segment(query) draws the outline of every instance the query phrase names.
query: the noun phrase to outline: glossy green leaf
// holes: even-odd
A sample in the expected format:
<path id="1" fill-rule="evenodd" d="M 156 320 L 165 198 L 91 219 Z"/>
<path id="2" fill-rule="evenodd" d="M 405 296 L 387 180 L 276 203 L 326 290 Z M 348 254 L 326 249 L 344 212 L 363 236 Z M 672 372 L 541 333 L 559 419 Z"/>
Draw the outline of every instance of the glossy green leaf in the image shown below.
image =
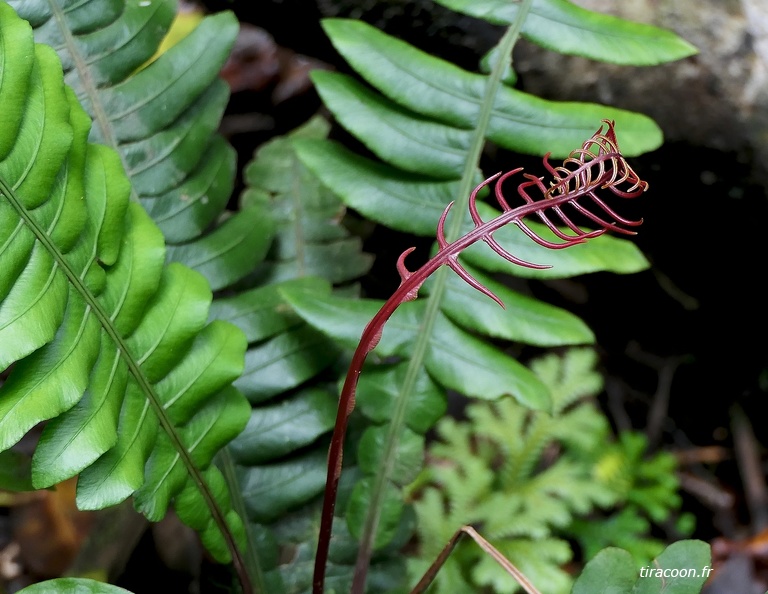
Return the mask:
<path id="1" fill-rule="evenodd" d="M 489 298 L 468 285 L 455 274 L 450 275 L 442 309 L 447 316 L 464 328 L 481 332 L 485 335 L 540 346 L 559 346 L 590 343 L 594 342 L 594 336 L 585 323 L 567 311 L 513 291 L 503 284 L 465 264 L 465 269 L 476 279 L 501 299 L 504 304 L 504 309 Z M 431 283 L 426 282 L 422 290 L 428 294 Z"/>
<path id="2" fill-rule="evenodd" d="M 280 294 L 281 287 L 296 287 L 305 290 L 328 292 L 328 283 L 316 277 L 307 277 L 295 279 L 242 292 L 230 297 L 224 297 L 214 300 L 210 312 L 210 318 L 228 321 L 238 326 L 246 335 L 249 342 L 253 343 L 269 338 L 293 328 L 301 323 L 300 319 L 283 300 Z"/>
<path id="3" fill-rule="evenodd" d="M 652 65 L 684 58 L 697 53 L 696 48 L 670 31 L 656 27 L 590 11 L 566 0 L 535 0 L 523 27 L 524 36 L 545 48 L 565 54 L 571 54 L 612 63 L 637 66 Z M 457 11 L 501 25 L 510 25 L 518 14 L 519 4 L 505 0 L 435 0 L 440 4 Z"/>
<path id="4" fill-rule="evenodd" d="M 381 159 L 404 170 L 419 174 L 432 175 L 439 178 L 457 178 L 461 176 L 470 146 L 471 132 L 435 122 L 406 111 L 377 93 L 370 90 L 350 77 L 339 73 L 317 70 L 312 75 L 312 79 L 324 103 L 331 111 L 339 123 L 361 140 Z"/>
<path id="5" fill-rule="evenodd" d="M 290 398 L 254 411 L 244 432 L 230 444 L 230 449 L 237 462 L 246 465 L 255 465 L 279 458 L 310 444 L 331 430 L 335 422 L 337 395 L 320 388 L 309 388 Z"/>
<path id="6" fill-rule="evenodd" d="M 188 422 L 180 430 L 185 442 L 190 444 L 187 449 L 194 463 L 205 468 L 211 463 L 215 454 L 242 431 L 244 425 L 241 420 L 251 412 L 248 404 L 235 389 L 224 390 L 218 400 L 209 402 Z M 134 495 L 136 508 L 152 521 L 158 521 L 164 517 L 173 496 L 183 488 L 188 478 L 180 455 L 171 440 L 161 433 L 147 464 L 146 480 Z"/>
<path id="7" fill-rule="evenodd" d="M 358 386 L 357 407 L 361 412 L 376 423 L 384 423 L 392 418 L 400 387 L 403 383 L 407 367 L 406 363 L 400 363 L 393 366 L 366 366 L 364 373 L 360 377 Z M 447 408 L 445 396 L 426 373 L 422 372 L 419 376 L 414 390 L 409 399 L 405 414 L 406 425 L 418 433 L 425 433 L 440 418 L 445 414 Z"/>
<path id="8" fill-rule="evenodd" d="M 162 235 L 138 204 L 128 204 L 130 187 L 117 154 L 105 146 L 87 143 L 90 121 L 62 80 L 61 64 L 51 48 L 34 44 L 30 27 L 6 3 L 0 4 L 0 100 L 13 118 L 0 131 L 0 246 L 0 336 L 0 367 L 14 366 L 0 391 L 0 449 L 8 449 L 36 424 L 47 421 L 32 461 L 32 483 L 43 488 L 79 474 L 77 501 L 82 508 L 101 508 L 119 502 L 144 488 L 143 508 L 158 518 L 175 497 L 180 517 L 196 516 L 194 526 L 215 556 L 224 562 L 230 554 L 225 543 L 243 536 L 239 521 L 231 512 L 227 498 L 206 481 L 213 455 L 247 423 L 246 400 L 229 385 L 242 372 L 245 338 L 227 322 L 206 323 L 212 293 L 203 277 L 177 263 L 165 267 Z M 186 492 L 196 493 L 196 503 L 185 510 L 180 503 Z"/>
<path id="9" fill-rule="evenodd" d="M 19 591 L 19 594 L 131 594 L 128 590 L 109 584 L 86 578 L 60 578 L 36 583 L 26 587 Z"/>
<path id="10" fill-rule="evenodd" d="M 426 368 L 433 379 L 444 386 L 477 398 L 492 399 L 511 394 L 526 406 L 537 409 L 549 408 L 549 393 L 545 386 L 525 367 L 500 351 L 458 328 L 442 315 L 436 323 L 425 362 Z M 329 296 L 323 297 L 304 293 L 283 291 L 287 301 L 304 319 L 323 332 L 342 342 L 357 341 L 365 325 L 381 305 L 370 300 L 358 301 Z M 374 352 L 386 356 L 396 355 L 408 357 L 420 328 L 425 306 L 423 300 L 403 304 L 387 323 L 380 341 Z"/>
<path id="11" fill-rule="evenodd" d="M 358 344 L 365 326 L 380 308 L 383 302 L 372 300 L 358 300 L 327 295 L 320 296 L 310 293 L 284 289 L 282 293 L 288 303 L 300 317 L 346 347 L 353 348 Z M 423 310 L 423 303 L 406 303 L 398 309 L 388 322 L 374 352 L 386 357 L 395 355 L 405 357 L 410 354 L 415 332 L 419 325 L 419 318 Z"/>
<path id="12" fill-rule="evenodd" d="M 231 284 L 250 271 L 269 239 L 262 220 L 242 214 L 239 223 L 230 220 L 223 231 L 215 225 L 231 194 L 236 163 L 235 152 L 216 132 L 229 96 L 229 88 L 218 76 L 237 35 L 238 23 L 232 14 L 223 12 L 207 17 L 187 36 L 148 65 L 170 27 L 176 12 L 175 0 L 153 0 L 149 4 L 136 0 L 93 0 L 85 4 L 54 0 L 43 5 L 35 0 L 12 0 L 9 4 L 33 25 L 36 40 L 56 48 L 70 84 L 94 122 L 89 138 L 117 150 L 132 185 L 132 199 L 140 201 L 161 228 L 170 247 L 167 257 L 201 271 L 216 289 Z M 249 233 L 254 226 L 260 233 Z"/>
<path id="13" fill-rule="evenodd" d="M 321 334 L 304 324 L 276 336 L 257 346 L 252 347 L 246 352 L 244 373 L 234 383 L 252 403 L 261 402 L 289 389 L 294 388 L 316 375 L 334 362 L 338 354 L 335 348 L 329 344 Z"/>
<path id="14" fill-rule="evenodd" d="M 549 390 L 526 367 L 498 349 L 460 329 L 442 316 L 436 324 L 433 346 L 426 360 L 427 370 L 444 385 L 461 393 L 483 399 L 496 399 L 506 395 L 511 395 L 524 406 L 537 410 L 548 410 L 550 406 Z"/>
<path id="15" fill-rule="evenodd" d="M 205 232 L 224 209 L 231 195 L 234 184 L 235 163 L 226 142 L 222 138 L 214 137 L 207 151 L 201 158 L 201 164 L 190 174 L 185 183 L 157 195 L 140 196 L 141 204 L 159 226 L 166 240 L 172 245 L 192 240 Z"/>
<path id="16" fill-rule="evenodd" d="M 378 163 L 357 155 L 335 143 L 306 141 L 297 145 L 297 151 L 303 163 L 326 185 L 332 188 L 347 205 L 369 218 L 401 231 L 427 236 L 434 236 L 438 220 L 447 204 L 453 200 L 459 184 L 454 181 L 437 181 L 405 172 L 383 164 Z"/>
<path id="17" fill-rule="evenodd" d="M 181 262 L 205 276 L 214 291 L 231 285 L 247 276 L 265 256 L 272 240 L 273 232 L 273 224 L 261 209 L 252 208 L 243 210 L 229 218 L 209 234 L 192 243 L 170 246 L 167 252 L 168 260 Z"/>
<path id="18" fill-rule="evenodd" d="M 306 503 L 320 494 L 325 486 L 326 470 L 323 461 L 327 456 L 327 452 L 319 450 L 270 464 L 239 469 L 243 496 L 249 519 L 258 522 L 269 522 L 278 518 L 288 511 Z"/>
<path id="19" fill-rule="evenodd" d="M 477 119 L 485 87 L 486 76 L 468 72 L 450 63 L 427 54 L 406 43 L 360 21 L 331 19 L 323 22 L 324 28 L 335 47 L 363 78 L 391 100 L 409 110 L 455 127 L 472 129 Z M 661 132 L 654 122 L 646 116 L 597 104 L 549 101 L 506 87 L 498 89 L 486 138 L 505 148 L 519 152 L 542 155 L 549 152 L 556 158 L 563 158 L 594 133 L 602 119 L 614 119 L 621 138 L 621 148 L 625 155 L 632 156 L 657 148 L 662 142 Z"/>
<path id="20" fill-rule="evenodd" d="M 397 451 L 393 457 L 392 475 L 398 485 L 405 486 L 412 482 L 416 477 L 421 469 L 424 461 L 424 436 L 405 428 L 399 437 Z M 367 474 L 374 474 L 384 462 L 384 449 L 389 425 L 368 427 L 359 442 L 357 453 L 358 463 L 361 470 Z"/>

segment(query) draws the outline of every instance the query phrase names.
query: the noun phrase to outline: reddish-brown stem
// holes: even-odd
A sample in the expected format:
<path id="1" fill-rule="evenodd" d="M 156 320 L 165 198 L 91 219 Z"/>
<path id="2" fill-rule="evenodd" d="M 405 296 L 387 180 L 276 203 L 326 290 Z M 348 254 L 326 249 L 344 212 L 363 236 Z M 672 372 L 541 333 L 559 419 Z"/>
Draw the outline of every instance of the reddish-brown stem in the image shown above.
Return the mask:
<path id="1" fill-rule="evenodd" d="M 627 165 L 617 146 L 612 123 L 607 121 L 608 131 L 602 136 L 602 128 L 578 151 L 574 151 L 562 167 L 552 167 L 545 158 L 545 166 L 556 178 L 548 189 L 539 178 L 525 174 L 526 180 L 518 186 L 518 192 L 526 203 L 512 210 L 503 197 L 498 184 L 520 170 L 514 170 L 500 178 L 500 173 L 486 180 L 471 194 L 469 208 L 475 228 L 452 243 L 446 243 L 443 228 L 452 203 L 444 211 L 438 223 L 437 235 L 440 251 L 419 269 L 411 273 L 405 267 L 404 258 L 412 249 L 405 251 L 397 265 L 403 282 L 366 326 L 350 363 L 340 397 L 336 421 L 329 448 L 327 477 L 313 578 L 313 594 L 323 594 L 324 576 L 330 545 L 335 506 L 342 466 L 344 441 L 349 417 L 355 406 L 355 395 L 359 377 L 368 354 L 376 347 L 382 335 L 384 325 L 401 303 L 414 299 L 423 282 L 442 265 L 447 265 L 469 284 L 504 307 L 501 300 L 473 278 L 458 262 L 458 255 L 475 242 L 484 241 L 495 252 L 513 263 L 534 268 L 546 267 L 521 260 L 509 253 L 492 238 L 493 232 L 510 223 L 515 223 L 528 236 L 540 245 L 550 248 L 562 248 L 581 243 L 608 230 L 632 233 L 619 224 L 633 226 L 641 223 L 620 218 L 595 195 L 595 191 L 607 188 L 619 197 L 632 198 L 641 194 L 648 188 Z M 478 190 L 497 179 L 496 197 L 503 210 L 499 216 L 487 222 L 481 221 L 475 202 Z M 593 231 L 584 231 L 564 215 L 559 207 L 569 204 L 603 228 Z M 556 243 L 540 237 L 524 223 L 525 216 L 538 213 L 543 221 L 563 243 Z M 576 201 L 586 195 L 613 221 L 607 221 L 583 209 Z M 547 216 L 545 211 L 554 211 L 572 234 L 561 232 Z M 536 201 L 527 194 L 528 187 L 536 187 L 544 196 Z M 601 147 L 597 155 L 586 150 L 594 144 Z M 619 184 L 630 184 L 626 191 L 619 188 Z M 574 170 L 566 169 L 565 164 L 576 165 Z"/>

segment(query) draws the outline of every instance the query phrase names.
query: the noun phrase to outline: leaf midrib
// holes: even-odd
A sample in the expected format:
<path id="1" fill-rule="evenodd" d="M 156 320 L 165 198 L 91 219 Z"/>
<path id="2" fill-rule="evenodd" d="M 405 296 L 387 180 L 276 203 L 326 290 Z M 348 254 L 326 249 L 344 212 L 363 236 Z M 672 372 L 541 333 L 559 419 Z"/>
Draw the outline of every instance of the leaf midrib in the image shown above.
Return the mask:
<path id="1" fill-rule="evenodd" d="M 83 88 L 89 100 L 92 110 L 91 117 L 98 126 L 102 134 L 103 144 L 113 149 L 119 156 L 124 171 L 129 171 L 129 167 L 125 157 L 119 147 L 113 127 L 102 102 L 88 67 L 88 63 L 79 52 L 73 36 L 66 24 L 64 13 L 56 0 L 47 0 L 65 44 L 67 50 L 73 61 Z M 138 196 L 131 183 L 130 197 L 132 201 L 138 202 Z"/>
<path id="2" fill-rule="evenodd" d="M 164 414 L 160 399 L 141 370 L 138 362 L 133 356 L 127 344 L 122 338 L 109 315 L 102 306 L 98 299 L 85 285 L 83 281 L 77 273 L 68 263 L 66 257 L 53 242 L 44 229 L 42 229 L 19 200 L 4 179 L 0 177 L 0 190 L 25 224 L 52 257 L 56 263 L 57 268 L 65 274 L 69 283 L 91 311 L 116 347 L 128 367 L 130 372 L 153 407 L 163 427 L 177 446 L 184 451 L 183 445 L 180 441 L 172 425 Z"/>

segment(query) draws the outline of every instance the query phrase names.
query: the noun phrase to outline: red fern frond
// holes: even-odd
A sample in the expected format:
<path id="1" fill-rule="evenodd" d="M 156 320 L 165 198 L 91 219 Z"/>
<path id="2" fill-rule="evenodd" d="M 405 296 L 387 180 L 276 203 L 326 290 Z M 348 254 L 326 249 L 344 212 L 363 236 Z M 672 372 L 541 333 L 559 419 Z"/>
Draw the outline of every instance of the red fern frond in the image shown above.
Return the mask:
<path id="1" fill-rule="evenodd" d="M 348 418 L 354 407 L 357 382 L 365 359 L 381 338 L 384 324 L 400 304 L 415 299 L 422 283 L 442 265 L 447 265 L 471 286 L 503 306 L 500 299 L 467 272 L 458 261 L 459 254 L 474 243 L 482 240 L 496 253 L 512 263 L 529 268 L 542 269 L 550 266 L 525 261 L 511 254 L 493 238 L 494 232 L 510 223 L 517 225 L 524 234 L 541 246 L 552 249 L 560 249 L 579 244 L 609 231 L 633 235 L 631 228 L 643 223 L 622 217 L 609 207 L 599 194 L 611 193 L 617 197 L 629 199 L 640 196 L 648 187 L 629 166 L 619 149 L 612 121 L 603 120 L 603 124 L 593 136 L 565 159 L 562 165 L 551 166 L 548 153 L 544 158 L 544 166 L 552 178 L 545 183 L 545 178 L 523 173 L 523 181 L 516 187 L 523 204 L 512 208 L 503 193 L 503 184 L 523 169 L 516 169 L 503 175 L 499 173 L 487 179 L 472 192 L 469 199 L 469 212 L 475 228 L 449 244 L 445 234 L 445 223 L 453 203 L 448 205 L 439 219 L 436 234 L 439 247 L 437 254 L 418 270 L 411 272 L 406 268 L 405 259 L 415 248 L 408 248 L 398 259 L 397 268 L 401 278 L 401 284 L 365 328 L 351 362 L 339 402 L 339 407 L 328 457 L 328 472 L 313 583 L 313 594 L 322 594 L 338 483 L 341 471 L 343 442 Z M 495 180 L 494 195 L 503 212 L 489 221 L 483 221 L 477 208 L 477 194 Z M 546 239 L 529 227 L 525 219 L 533 214 L 555 235 L 556 241 Z M 570 209 L 595 225 L 596 229 L 586 229 L 567 214 L 566 209 Z M 365 583 L 365 568 L 358 566 L 355 577 L 355 585 Z"/>
<path id="2" fill-rule="evenodd" d="M 549 161 L 549 153 L 543 158 L 544 166 L 552 177 L 546 185 L 544 178 L 523 173 L 524 181 L 517 186 L 517 193 L 525 204 L 513 209 L 503 194 L 503 185 L 511 177 L 522 172 L 522 167 L 504 174 L 498 173 L 484 181 L 471 194 L 469 200 L 469 212 L 475 227 L 471 232 L 449 244 L 445 236 L 444 225 L 453 203 L 449 204 L 440 217 L 437 228 L 437 239 L 440 250 L 435 257 L 417 272 L 411 273 L 405 266 L 404 259 L 413 249 L 405 251 L 397 262 L 402 284 L 408 286 L 408 293 L 398 297 L 404 300 L 414 299 L 419 286 L 414 284 L 414 275 L 419 274 L 421 282 L 442 264 L 447 265 L 471 286 L 503 306 L 501 300 L 469 274 L 458 261 L 458 254 L 474 242 L 482 240 L 496 253 L 512 263 L 529 268 L 544 269 L 550 266 L 525 261 L 508 252 L 492 237 L 495 231 L 512 222 L 527 236 L 538 244 L 551 249 L 561 249 L 581 243 L 609 231 L 630 235 L 635 233 L 629 228 L 643 223 L 620 217 L 597 193 L 608 191 L 621 198 L 635 198 L 647 190 L 648 184 L 640 179 L 628 164 L 619 149 L 612 121 L 604 120 L 607 129 L 603 132 L 603 126 L 579 149 L 573 151 L 560 166 L 553 167 Z M 502 214 L 488 222 L 483 221 L 477 209 L 477 194 L 495 180 L 495 199 L 502 209 Z M 560 241 L 547 240 L 530 228 L 525 218 L 534 214 Z M 565 211 L 567 206 L 596 225 L 596 229 L 588 230 L 573 221 Z M 579 202 L 588 200 L 594 206 L 592 211 Z"/>

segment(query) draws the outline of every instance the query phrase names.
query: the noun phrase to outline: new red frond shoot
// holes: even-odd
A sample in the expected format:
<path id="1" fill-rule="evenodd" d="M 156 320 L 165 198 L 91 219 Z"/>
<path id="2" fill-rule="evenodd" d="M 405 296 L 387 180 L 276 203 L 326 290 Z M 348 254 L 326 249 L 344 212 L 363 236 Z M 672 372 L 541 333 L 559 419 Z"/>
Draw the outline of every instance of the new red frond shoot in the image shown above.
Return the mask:
<path id="1" fill-rule="evenodd" d="M 478 241 L 483 241 L 502 258 L 524 267 L 542 269 L 550 266 L 526 261 L 513 255 L 493 238 L 494 231 L 513 223 L 535 243 L 550 249 L 560 249 L 583 243 L 608 231 L 629 235 L 643 221 L 624 218 L 608 206 L 604 198 L 610 195 L 623 199 L 637 198 L 647 190 L 648 184 L 637 176 L 620 152 L 612 120 L 603 120 L 603 124 L 594 135 L 565 159 L 561 165 L 552 166 L 546 154 L 543 161 L 548 177 L 537 177 L 517 169 L 504 174 L 498 173 L 488 178 L 470 194 L 468 210 L 475 228 L 453 242 L 447 242 L 444 226 L 453 203 L 448 205 L 438 221 L 436 234 L 439 250 L 435 256 L 413 273 L 406 268 L 405 259 L 415 248 L 409 248 L 398 258 L 397 267 L 402 283 L 365 328 L 351 362 L 342 391 L 328 458 L 328 470 L 313 584 L 313 594 L 322 594 L 336 497 L 342 465 L 343 444 L 348 418 L 354 407 L 357 382 L 366 356 L 375 347 L 382 335 L 384 325 L 400 304 L 415 299 L 423 282 L 442 265 L 446 265 L 468 284 L 504 307 L 500 299 L 467 272 L 457 260 L 461 252 Z M 503 212 L 489 221 L 483 221 L 476 205 L 479 191 L 495 182 L 494 197 Z M 518 173 L 522 178 L 516 189 L 519 206 L 513 208 L 504 193 L 503 187 Z M 554 240 L 545 238 L 531 228 L 526 220 L 533 216 L 545 225 L 554 236 Z M 574 215 L 581 221 L 588 220 L 593 228 L 587 229 L 582 222 L 575 222 Z"/>

